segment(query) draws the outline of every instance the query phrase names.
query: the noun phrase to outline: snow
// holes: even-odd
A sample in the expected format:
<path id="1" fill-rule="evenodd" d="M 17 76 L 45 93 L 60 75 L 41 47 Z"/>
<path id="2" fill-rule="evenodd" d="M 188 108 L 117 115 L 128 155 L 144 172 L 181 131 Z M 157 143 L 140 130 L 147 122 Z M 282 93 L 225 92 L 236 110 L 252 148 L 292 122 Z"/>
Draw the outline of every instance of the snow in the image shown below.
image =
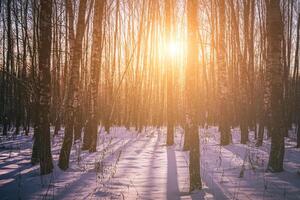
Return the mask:
<path id="1" fill-rule="evenodd" d="M 57 163 L 63 135 L 63 130 L 59 131 L 59 135 L 52 138 L 52 150 L 55 168 L 52 174 L 45 176 L 39 176 L 39 166 L 31 166 L 30 161 L 32 141 L 32 133 L 28 136 L 7 137 L 1 136 L 0 141 L 0 199 L 117 199 L 169 199 L 173 200 L 186 199 L 293 199 L 300 199 L 300 176 L 296 173 L 300 168 L 300 150 L 293 147 L 296 145 L 294 137 L 286 138 L 286 147 L 284 165 L 285 171 L 281 173 L 270 173 L 266 171 L 270 146 L 270 141 L 265 139 L 262 147 L 257 148 L 251 131 L 250 142 L 246 145 L 239 144 L 239 129 L 232 129 L 233 144 L 223 147 L 218 146 L 219 135 L 217 126 L 206 129 L 200 129 L 201 173 L 203 184 L 203 190 L 189 193 L 188 160 L 189 156 L 188 152 L 182 151 L 183 139 L 183 132 L 182 128 L 176 128 L 175 145 L 166 147 L 166 129 L 149 127 L 139 134 L 132 129 L 128 130 L 122 127 L 113 127 L 110 134 L 104 133 L 102 129 L 99 135 L 97 152 L 80 151 L 80 143 L 76 142 L 73 146 L 71 154 L 70 167 L 66 172 L 62 171 L 57 167 Z"/>

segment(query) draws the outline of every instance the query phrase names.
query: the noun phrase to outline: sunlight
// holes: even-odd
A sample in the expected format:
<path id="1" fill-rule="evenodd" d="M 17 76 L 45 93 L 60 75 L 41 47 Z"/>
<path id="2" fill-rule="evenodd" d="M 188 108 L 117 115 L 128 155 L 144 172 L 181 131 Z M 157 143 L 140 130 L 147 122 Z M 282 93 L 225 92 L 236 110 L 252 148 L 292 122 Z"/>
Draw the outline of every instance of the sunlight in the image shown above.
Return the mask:
<path id="1" fill-rule="evenodd" d="M 172 57 L 176 57 L 179 56 L 181 51 L 180 52 L 180 48 L 182 48 L 182 47 L 179 42 L 175 41 L 170 41 L 167 48 L 168 55 Z"/>

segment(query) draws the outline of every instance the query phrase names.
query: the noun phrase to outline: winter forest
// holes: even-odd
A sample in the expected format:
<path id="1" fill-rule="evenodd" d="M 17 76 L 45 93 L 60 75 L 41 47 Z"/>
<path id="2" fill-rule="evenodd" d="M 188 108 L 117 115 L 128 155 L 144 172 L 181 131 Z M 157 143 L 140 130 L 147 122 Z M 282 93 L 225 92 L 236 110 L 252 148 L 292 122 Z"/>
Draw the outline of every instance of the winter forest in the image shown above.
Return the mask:
<path id="1" fill-rule="evenodd" d="M 300 0 L 0 0 L 0 200 L 17 199 L 150 199 L 167 199 L 171 200 L 190 199 L 281 200 L 300 199 L 300 71 L 299 67 L 300 25 Z"/>

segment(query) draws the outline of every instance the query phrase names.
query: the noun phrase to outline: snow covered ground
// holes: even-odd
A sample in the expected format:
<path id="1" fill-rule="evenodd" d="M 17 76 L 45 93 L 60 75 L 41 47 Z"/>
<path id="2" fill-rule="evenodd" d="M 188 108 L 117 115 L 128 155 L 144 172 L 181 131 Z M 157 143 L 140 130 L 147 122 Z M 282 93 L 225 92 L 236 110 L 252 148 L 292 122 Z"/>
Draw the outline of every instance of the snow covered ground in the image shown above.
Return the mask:
<path id="1" fill-rule="evenodd" d="M 256 148 L 253 141 L 246 145 L 239 144 L 239 129 L 232 129 L 233 144 L 225 147 L 218 146 L 219 134 L 216 127 L 211 127 L 206 130 L 200 129 L 201 147 L 201 171 L 204 187 L 202 191 L 189 194 L 188 159 L 188 153 L 181 150 L 183 143 L 183 132 L 181 128 L 176 129 L 175 139 L 176 143 L 173 147 L 166 147 L 166 129 L 149 127 L 142 133 L 138 134 L 133 130 L 127 130 L 121 127 L 111 128 L 111 134 L 101 133 L 99 138 L 97 152 L 91 153 L 80 150 L 80 144 L 76 143 L 72 148 L 71 161 L 71 167 L 65 173 L 56 166 L 62 140 L 63 130 L 52 141 L 53 156 L 55 167 L 53 174 L 39 177 L 39 167 L 30 165 L 32 136 L 19 136 L 15 138 L 0 138 L 0 199 L 124 199 L 168 199 L 172 200 L 187 199 L 274 199 L 282 200 L 287 199 L 300 199 L 300 176 L 296 173 L 300 168 L 300 150 L 295 148 L 295 139 L 286 138 L 286 151 L 284 164 L 285 172 L 273 174 L 265 171 L 268 160 L 268 153 L 270 146 L 269 140 L 265 140 L 262 147 Z"/>

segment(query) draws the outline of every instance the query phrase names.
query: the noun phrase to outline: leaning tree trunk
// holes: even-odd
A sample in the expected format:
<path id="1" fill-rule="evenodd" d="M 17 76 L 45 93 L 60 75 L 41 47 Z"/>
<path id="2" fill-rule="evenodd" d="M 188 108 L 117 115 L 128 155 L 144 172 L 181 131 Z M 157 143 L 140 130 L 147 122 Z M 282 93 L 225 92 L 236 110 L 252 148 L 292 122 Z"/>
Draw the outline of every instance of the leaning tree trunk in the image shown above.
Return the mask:
<path id="1" fill-rule="evenodd" d="M 40 168 L 41 174 L 46 174 L 51 173 L 53 168 L 51 151 L 50 134 L 50 115 L 49 117 L 50 110 L 50 94 L 51 80 L 50 69 L 51 47 L 51 33 L 52 25 L 51 21 L 52 11 L 52 0 L 46 1 L 41 1 L 40 14 L 40 21 L 39 28 L 40 32 L 39 37 L 39 74 L 40 72 L 39 81 L 39 90 L 40 94 L 39 103 L 39 125 L 38 125 L 40 137 L 39 141 L 40 143 L 39 154 L 40 164 Z"/>
<path id="2" fill-rule="evenodd" d="M 202 183 L 200 175 L 200 166 L 199 137 L 197 119 L 197 110 L 196 112 L 197 104 L 197 84 L 198 50 L 197 37 L 198 29 L 197 12 L 198 8 L 198 4 L 197 0 L 188 0 L 187 5 L 188 44 L 187 64 L 186 69 L 186 89 L 187 119 L 186 131 L 190 132 L 189 133 L 190 139 L 190 144 L 189 148 L 190 152 L 190 162 L 189 166 L 190 180 L 190 191 L 197 189 L 202 189 Z"/>
<path id="3" fill-rule="evenodd" d="M 270 104 L 270 122 L 271 142 L 271 149 L 269 158 L 268 169 L 273 172 L 279 172 L 283 170 L 284 149 L 283 112 L 282 108 L 283 98 L 283 79 L 282 81 L 283 73 L 283 67 L 281 61 L 282 56 L 281 47 L 282 49 L 283 28 L 280 5 L 280 0 L 272 0 L 270 1 L 266 0 L 267 10 L 266 21 L 267 19 L 267 38 L 268 42 L 267 53 L 267 60 L 266 73 L 269 92 L 268 104 Z"/>
<path id="4" fill-rule="evenodd" d="M 87 130 L 84 134 L 84 149 L 88 149 L 93 152 L 96 151 L 97 141 L 98 118 L 97 114 L 98 104 L 98 91 L 99 79 L 101 63 L 101 59 L 102 41 L 101 42 L 102 36 L 102 25 L 104 9 L 105 4 L 105 0 L 95 1 L 94 14 L 93 37 L 92 49 L 91 74 L 91 109 L 88 118 L 87 126 Z"/>
<path id="5" fill-rule="evenodd" d="M 74 46 L 71 52 L 72 52 L 71 59 L 72 67 L 70 71 L 70 78 L 68 84 L 68 88 L 66 96 L 66 120 L 65 133 L 62 147 L 60 153 L 58 166 L 63 170 L 66 170 L 69 166 L 69 158 L 72 145 L 73 141 L 73 134 L 75 121 L 74 120 L 75 117 L 78 116 L 79 106 L 79 87 L 78 82 L 79 84 L 80 61 L 82 53 L 82 43 L 84 34 L 85 24 L 85 15 L 87 0 L 80 0 L 79 7 L 78 20 L 77 24 L 76 37 L 74 42 Z M 71 6 L 71 1 L 69 1 L 69 6 Z"/>

